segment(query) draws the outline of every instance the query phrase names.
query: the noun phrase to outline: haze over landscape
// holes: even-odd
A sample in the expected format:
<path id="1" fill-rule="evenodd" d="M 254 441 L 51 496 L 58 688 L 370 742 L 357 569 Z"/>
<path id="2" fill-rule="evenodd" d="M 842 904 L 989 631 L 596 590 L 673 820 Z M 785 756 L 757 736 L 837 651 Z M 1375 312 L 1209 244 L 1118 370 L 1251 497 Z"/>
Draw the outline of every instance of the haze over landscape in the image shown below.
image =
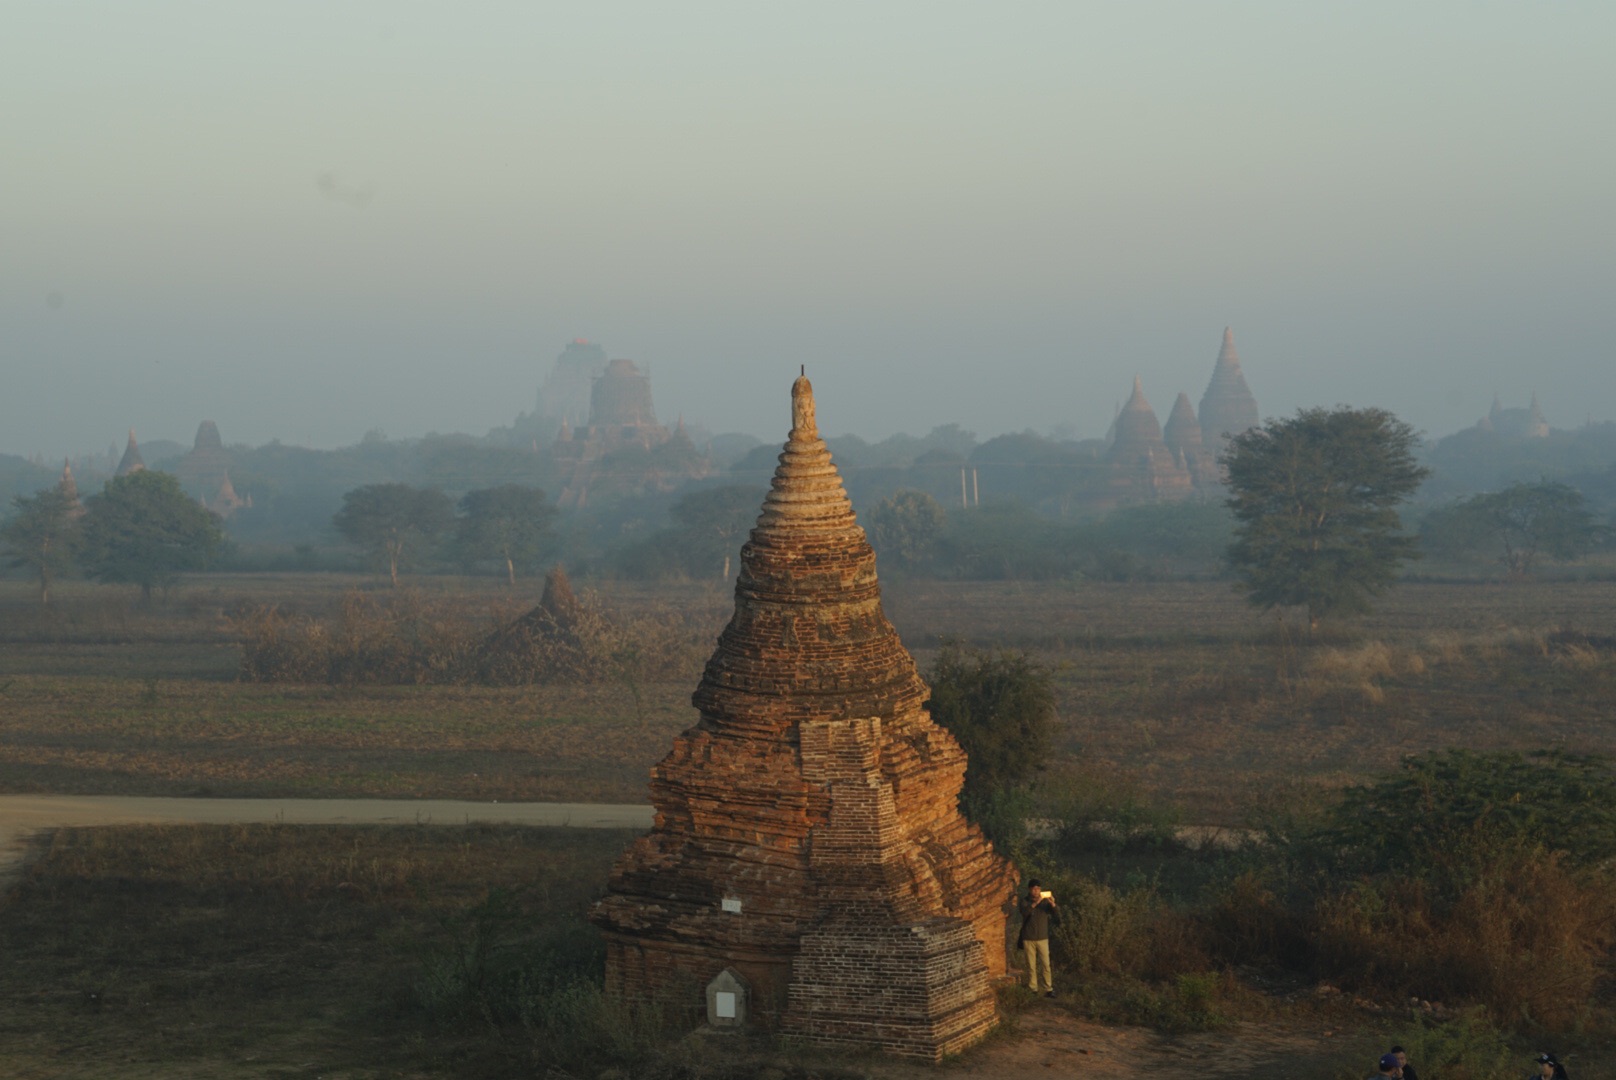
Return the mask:
<path id="1" fill-rule="evenodd" d="M 366 433 L 487 432 L 525 410 L 563 342 L 584 336 L 651 369 L 662 416 L 775 437 L 781 385 L 804 363 L 826 393 L 823 427 L 875 438 L 956 421 L 984 436 L 1030 428 L 1100 436 L 1137 371 L 1162 414 L 1178 389 L 1201 390 L 1224 325 L 1233 325 L 1265 416 L 1317 404 L 1384 405 L 1435 436 L 1475 422 L 1495 394 L 1518 406 L 1535 391 L 1558 428 L 1611 418 L 1616 151 L 1600 122 L 1616 94 L 1616 13 L 1609 6 L 1178 4 L 613 5 L 563 9 L 492 3 L 435 8 L 362 3 L 245 8 L 163 3 L 11 6 L 0 39 L 0 326 L 0 451 L 58 457 L 103 449 L 127 429 L 188 444 L 200 419 L 214 418 L 232 442 L 347 446 Z"/>
<path id="2" fill-rule="evenodd" d="M 912 1080 L 1122 1074 L 1143 1080 L 1616 1079 L 1616 190 L 1612 4 L 1018 2 L 447 4 L 36 3 L 0 6 L 0 1076 Z"/>

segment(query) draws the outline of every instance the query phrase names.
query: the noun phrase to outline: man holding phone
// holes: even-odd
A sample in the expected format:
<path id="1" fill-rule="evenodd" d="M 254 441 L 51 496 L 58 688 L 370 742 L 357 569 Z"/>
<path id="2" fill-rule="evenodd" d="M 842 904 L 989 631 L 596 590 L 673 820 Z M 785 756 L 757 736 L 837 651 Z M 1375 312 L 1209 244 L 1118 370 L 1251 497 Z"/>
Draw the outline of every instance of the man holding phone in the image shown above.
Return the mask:
<path id="1" fill-rule="evenodd" d="M 1035 992 L 1040 991 L 1040 984 L 1045 997 L 1054 999 L 1049 949 L 1049 938 L 1052 929 L 1059 924 L 1060 916 L 1053 894 L 1043 890 L 1041 882 L 1035 879 L 1029 882 L 1027 896 L 1017 901 L 1022 924 L 1018 939 L 1028 966 L 1029 987 Z"/>

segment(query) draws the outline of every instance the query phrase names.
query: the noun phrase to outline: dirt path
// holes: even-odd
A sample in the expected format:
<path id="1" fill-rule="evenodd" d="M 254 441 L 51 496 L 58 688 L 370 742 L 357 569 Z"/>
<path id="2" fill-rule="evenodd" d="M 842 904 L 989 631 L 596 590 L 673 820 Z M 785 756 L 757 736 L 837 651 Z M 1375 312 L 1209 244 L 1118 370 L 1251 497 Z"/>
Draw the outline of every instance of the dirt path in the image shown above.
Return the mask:
<path id="1" fill-rule="evenodd" d="M 1107 1076 L 1167 1080 L 1327 1080 L 1368 1057 L 1373 1045 L 1361 1037 L 1338 1039 L 1305 1022 L 1239 1023 L 1215 1032 L 1168 1035 L 1145 1028 L 1113 1026 L 1075 1017 L 1062 1008 L 1035 1006 L 1014 1020 L 1012 1031 L 941 1067 L 881 1063 L 869 1071 L 880 1080 L 998 1080 L 1002 1078 Z"/>
<path id="2" fill-rule="evenodd" d="M 0 795 L 0 897 L 23 867 L 34 834 L 59 827 L 183 823 L 206 824 L 269 823 L 313 825 L 412 824 L 461 825 L 476 822 L 562 827 L 649 829 L 652 823 L 652 807 L 640 804 L 526 803 L 491 803 L 445 800 L 319 799 L 221 799 L 108 796 Z"/>

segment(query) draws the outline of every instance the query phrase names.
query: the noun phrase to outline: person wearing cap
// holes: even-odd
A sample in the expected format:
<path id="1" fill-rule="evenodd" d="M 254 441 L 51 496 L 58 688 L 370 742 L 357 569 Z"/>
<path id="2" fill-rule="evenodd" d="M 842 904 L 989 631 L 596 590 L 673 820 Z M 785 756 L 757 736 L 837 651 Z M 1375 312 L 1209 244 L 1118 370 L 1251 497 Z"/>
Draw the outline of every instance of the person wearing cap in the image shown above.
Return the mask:
<path id="1" fill-rule="evenodd" d="M 1400 1080 L 1402 1074 L 1397 1055 L 1393 1053 L 1386 1053 L 1379 1059 L 1377 1072 L 1369 1080 L 1385 1080 L 1390 1077 L 1394 1080 Z"/>
<path id="2" fill-rule="evenodd" d="M 1534 1060 L 1539 1067 L 1539 1076 L 1545 1080 L 1569 1080 L 1568 1074 L 1564 1067 L 1552 1053 L 1542 1053 Z"/>
<path id="3" fill-rule="evenodd" d="M 1050 930 L 1059 923 L 1060 915 L 1053 895 L 1043 892 L 1040 880 L 1029 881 L 1027 896 L 1017 901 L 1022 923 L 1018 939 L 1027 963 L 1029 986 L 1036 994 L 1040 988 L 1040 962 L 1044 997 L 1054 998 L 1049 949 Z"/>
<path id="4" fill-rule="evenodd" d="M 1399 1045 L 1395 1045 L 1387 1052 L 1396 1057 L 1402 1080 L 1418 1080 L 1418 1075 L 1416 1069 L 1408 1063 L 1405 1048 Z"/>

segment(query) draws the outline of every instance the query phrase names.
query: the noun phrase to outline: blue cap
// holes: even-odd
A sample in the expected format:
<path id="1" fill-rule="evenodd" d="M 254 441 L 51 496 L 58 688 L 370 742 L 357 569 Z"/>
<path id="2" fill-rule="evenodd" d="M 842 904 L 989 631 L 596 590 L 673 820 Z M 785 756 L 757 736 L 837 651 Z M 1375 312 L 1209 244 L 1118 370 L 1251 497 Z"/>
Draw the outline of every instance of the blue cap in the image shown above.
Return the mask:
<path id="1" fill-rule="evenodd" d="M 1388 1071 L 1397 1068 L 1399 1065 L 1396 1055 L 1391 1053 L 1387 1053 L 1380 1058 L 1379 1067 L 1382 1071 Z"/>

